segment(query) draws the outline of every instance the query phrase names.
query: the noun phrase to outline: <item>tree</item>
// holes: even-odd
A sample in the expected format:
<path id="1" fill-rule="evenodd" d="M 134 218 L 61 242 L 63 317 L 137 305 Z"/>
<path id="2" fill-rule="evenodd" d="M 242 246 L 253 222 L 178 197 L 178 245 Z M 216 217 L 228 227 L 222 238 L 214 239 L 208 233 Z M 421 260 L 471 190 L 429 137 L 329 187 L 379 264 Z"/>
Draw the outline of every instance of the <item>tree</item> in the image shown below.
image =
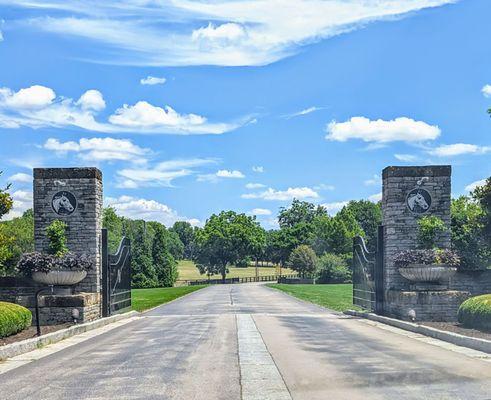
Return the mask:
<path id="1" fill-rule="evenodd" d="M 378 227 L 382 222 L 382 215 L 381 204 L 380 202 L 376 203 L 366 200 L 362 200 L 356 201 L 352 200 L 340 211 L 341 217 L 346 213 L 350 212 L 355 220 L 363 231 L 367 246 L 370 251 L 374 251 L 377 245 Z"/>
<path id="2" fill-rule="evenodd" d="M 302 223 L 307 225 L 311 225 L 315 218 L 326 213 L 325 209 L 321 206 L 317 206 L 311 203 L 294 199 L 291 206 L 289 208 L 283 207 L 280 210 L 278 217 L 278 221 L 281 228 L 290 228 Z"/>
<path id="3" fill-rule="evenodd" d="M 349 210 L 345 210 L 345 212 L 336 214 L 334 217 L 325 216 L 317 219 L 315 223 L 314 237 L 315 237 L 313 245 L 315 250 L 318 255 L 321 255 L 326 252 L 337 254 L 346 254 L 352 252 L 352 242 L 354 237 L 358 235 L 364 235 L 363 231 L 358 224 Z"/>
<path id="4" fill-rule="evenodd" d="M 338 255 L 330 253 L 326 253 L 319 258 L 317 266 L 317 283 L 346 283 L 351 281 L 351 272 L 348 267 L 346 260 L 342 257 Z"/>
<path id="5" fill-rule="evenodd" d="M 167 247 L 169 232 L 161 224 L 155 228 L 155 233 L 152 246 L 152 253 L 153 265 L 155 269 L 158 285 L 162 287 L 172 287 L 176 281 L 178 277 L 177 263 Z"/>
<path id="6" fill-rule="evenodd" d="M 217 215 L 213 214 L 206 222 L 205 226 L 197 232 L 196 239 L 198 244 L 198 248 L 195 258 L 200 273 L 205 273 L 209 275 L 218 273 L 225 279 L 228 269 L 228 265 L 234 263 L 238 260 L 253 254 L 257 239 L 261 234 L 261 228 L 253 216 L 251 217 L 244 214 L 238 214 L 232 211 L 223 211 Z"/>
<path id="7" fill-rule="evenodd" d="M 183 258 L 187 259 L 192 259 L 195 248 L 195 230 L 189 222 L 183 221 L 176 221 L 173 226 L 170 230 L 176 233 L 184 246 Z"/>
<path id="8" fill-rule="evenodd" d="M 167 230 L 166 233 L 166 246 L 171 254 L 175 260 L 179 260 L 183 259 L 184 254 L 185 250 L 185 247 L 177 233 L 173 231 Z"/>
<path id="9" fill-rule="evenodd" d="M 15 268 L 22 254 L 34 251 L 34 221 L 32 209 L 29 209 L 20 217 L 13 218 L 12 220 L 0 222 L 0 276 L 5 275 L 13 275 L 15 272 Z"/>
<path id="10" fill-rule="evenodd" d="M 8 184 L 4 189 L 0 189 L 0 219 L 6 214 L 10 211 L 13 206 L 13 202 L 12 198 L 8 192 L 9 188 L 10 188 L 10 184 Z M 4 171 L 0 171 L 0 176 L 3 172 Z"/>
<path id="11" fill-rule="evenodd" d="M 121 240 L 124 235 L 123 232 L 123 224 L 124 218 L 118 216 L 114 208 L 110 207 L 103 208 L 103 228 L 106 228 L 108 232 L 108 248 L 110 253 L 115 253 L 117 250 Z"/>
<path id="12" fill-rule="evenodd" d="M 459 254 L 461 258 L 461 267 L 465 269 L 484 269 L 491 265 L 491 244 L 485 233 L 485 224 L 486 218 L 485 213 L 479 202 L 466 196 L 462 196 L 457 199 L 453 199 L 451 205 L 451 229 L 452 245 Z"/>
<path id="13" fill-rule="evenodd" d="M 146 224 L 142 221 L 135 221 L 137 222 L 135 230 L 131 241 L 132 245 L 132 286 L 136 288 L 145 288 L 158 286 L 157 274 L 153 265 L 152 252 L 152 240 L 146 229 Z"/>
<path id="14" fill-rule="evenodd" d="M 478 185 L 472 193 L 472 197 L 479 203 L 484 213 L 482 217 L 484 226 L 485 234 L 491 243 L 491 177 L 488 177 L 483 185 Z"/>
<path id="15" fill-rule="evenodd" d="M 291 268 L 299 273 L 303 277 L 308 276 L 312 276 L 316 270 L 317 258 L 315 253 L 312 248 L 306 245 L 300 245 L 294 249 L 291 253 L 289 260 L 289 264 Z"/>

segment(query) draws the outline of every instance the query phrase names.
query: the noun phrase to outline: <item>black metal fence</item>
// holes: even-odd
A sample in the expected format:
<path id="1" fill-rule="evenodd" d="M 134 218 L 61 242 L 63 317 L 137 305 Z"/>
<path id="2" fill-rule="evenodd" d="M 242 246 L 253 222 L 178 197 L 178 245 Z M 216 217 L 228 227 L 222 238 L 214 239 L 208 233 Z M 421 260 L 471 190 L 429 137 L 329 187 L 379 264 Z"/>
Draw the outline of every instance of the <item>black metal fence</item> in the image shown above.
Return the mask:
<path id="1" fill-rule="evenodd" d="M 237 284 L 241 283 L 264 282 L 268 282 L 277 281 L 281 277 L 273 274 L 269 276 L 237 277 L 232 278 L 220 279 L 207 279 L 199 280 L 179 281 L 179 283 L 184 283 L 184 285 L 195 285 L 218 284 Z M 280 275 L 284 278 L 295 278 L 299 276 L 296 274 Z"/>

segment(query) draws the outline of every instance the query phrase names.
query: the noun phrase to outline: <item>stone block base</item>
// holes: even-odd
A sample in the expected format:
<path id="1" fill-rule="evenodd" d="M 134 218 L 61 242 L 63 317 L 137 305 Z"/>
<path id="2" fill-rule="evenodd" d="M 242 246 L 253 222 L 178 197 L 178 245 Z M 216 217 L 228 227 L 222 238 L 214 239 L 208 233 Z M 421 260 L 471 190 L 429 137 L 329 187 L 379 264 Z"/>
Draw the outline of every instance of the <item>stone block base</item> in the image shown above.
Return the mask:
<path id="1" fill-rule="evenodd" d="M 409 311 L 413 310 L 415 314 L 415 321 L 421 321 L 456 322 L 458 309 L 461 303 L 470 297 L 470 293 L 466 291 L 444 290 L 405 291 L 393 290 L 386 291 L 385 314 L 388 316 L 408 321 L 411 320 Z"/>
<path id="2" fill-rule="evenodd" d="M 79 317 L 76 321 L 80 323 L 89 322 L 94 320 L 100 318 L 100 295 L 92 293 L 79 293 L 70 295 L 39 295 L 39 307 L 40 321 L 41 325 L 54 325 L 74 322 L 73 310 L 78 310 Z M 35 308 L 33 303 L 27 305 L 33 315 L 33 324 L 35 324 Z M 30 301 L 34 300 L 31 297 Z"/>

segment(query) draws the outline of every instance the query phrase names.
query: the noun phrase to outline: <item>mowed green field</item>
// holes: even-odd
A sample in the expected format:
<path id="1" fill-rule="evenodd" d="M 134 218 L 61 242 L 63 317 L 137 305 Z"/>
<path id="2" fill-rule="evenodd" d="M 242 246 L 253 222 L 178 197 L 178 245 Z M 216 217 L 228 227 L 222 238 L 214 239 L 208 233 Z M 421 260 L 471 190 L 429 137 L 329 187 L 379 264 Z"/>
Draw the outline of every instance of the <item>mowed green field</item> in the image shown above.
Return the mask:
<path id="1" fill-rule="evenodd" d="M 178 264 L 179 274 L 178 281 L 188 280 L 192 280 L 207 279 L 207 275 L 200 275 L 198 270 L 193 262 L 188 260 L 181 260 Z M 229 268 L 230 272 L 227 276 L 227 278 L 242 277 L 251 277 L 255 276 L 255 267 L 242 268 L 238 268 L 232 267 Z M 278 270 L 274 267 L 259 267 L 258 272 L 259 276 L 268 276 L 277 275 Z M 282 274 L 290 274 L 295 272 L 287 268 L 282 268 Z M 221 278 L 221 275 L 214 275 L 210 278 L 215 279 Z"/>
<path id="2" fill-rule="evenodd" d="M 349 309 L 359 309 L 353 305 L 353 298 L 352 296 L 353 284 L 322 284 L 310 285 L 278 284 L 268 284 L 268 286 L 282 291 L 290 295 L 309 302 L 337 311 L 345 311 Z"/>
<path id="3" fill-rule="evenodd" d="M 140 312 L 168 302 L 192 292 L 206 287 L 206 285 L 197 285 L 195 286 L 187 286 L 167 288 L 136 289 L 132 289 L 132 309 Z"/>

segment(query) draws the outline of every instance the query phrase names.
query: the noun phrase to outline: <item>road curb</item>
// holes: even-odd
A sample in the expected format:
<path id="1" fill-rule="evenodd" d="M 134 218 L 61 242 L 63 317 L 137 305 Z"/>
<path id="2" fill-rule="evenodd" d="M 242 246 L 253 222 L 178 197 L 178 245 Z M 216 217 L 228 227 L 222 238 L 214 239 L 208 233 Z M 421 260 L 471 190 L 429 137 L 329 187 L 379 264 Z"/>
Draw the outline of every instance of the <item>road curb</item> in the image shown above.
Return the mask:
<path id="1" fill-rule="evenodd" d="M 491 341 L 489 340 L 466 336 L 455 333 L 443 331 L 435 328 L 425 326 L 418 324 L 387 317 L 378 315 L 371 313 L 362 312 L 351 310 L 343 312 L 347 315 L 364 318 L 396 327 L 411 332 L 420 334 L 444 341 L 455 345 L 469 348 L 491 354 Z"/>
<path id="2" fill-rule="evenodd" d="M 0 347 L 0 362 L 8 359 L 37 349 L 44 346 L 55 343 L 76 335 L 102 327 L 118 321 L 140 315 L 141 314 L 135 311 L 131 311 L 126 313 L 112 316 L 85 323 L 72 326 L 68 328 L 46 334 L 39 337 L 28 339 Z"/>

